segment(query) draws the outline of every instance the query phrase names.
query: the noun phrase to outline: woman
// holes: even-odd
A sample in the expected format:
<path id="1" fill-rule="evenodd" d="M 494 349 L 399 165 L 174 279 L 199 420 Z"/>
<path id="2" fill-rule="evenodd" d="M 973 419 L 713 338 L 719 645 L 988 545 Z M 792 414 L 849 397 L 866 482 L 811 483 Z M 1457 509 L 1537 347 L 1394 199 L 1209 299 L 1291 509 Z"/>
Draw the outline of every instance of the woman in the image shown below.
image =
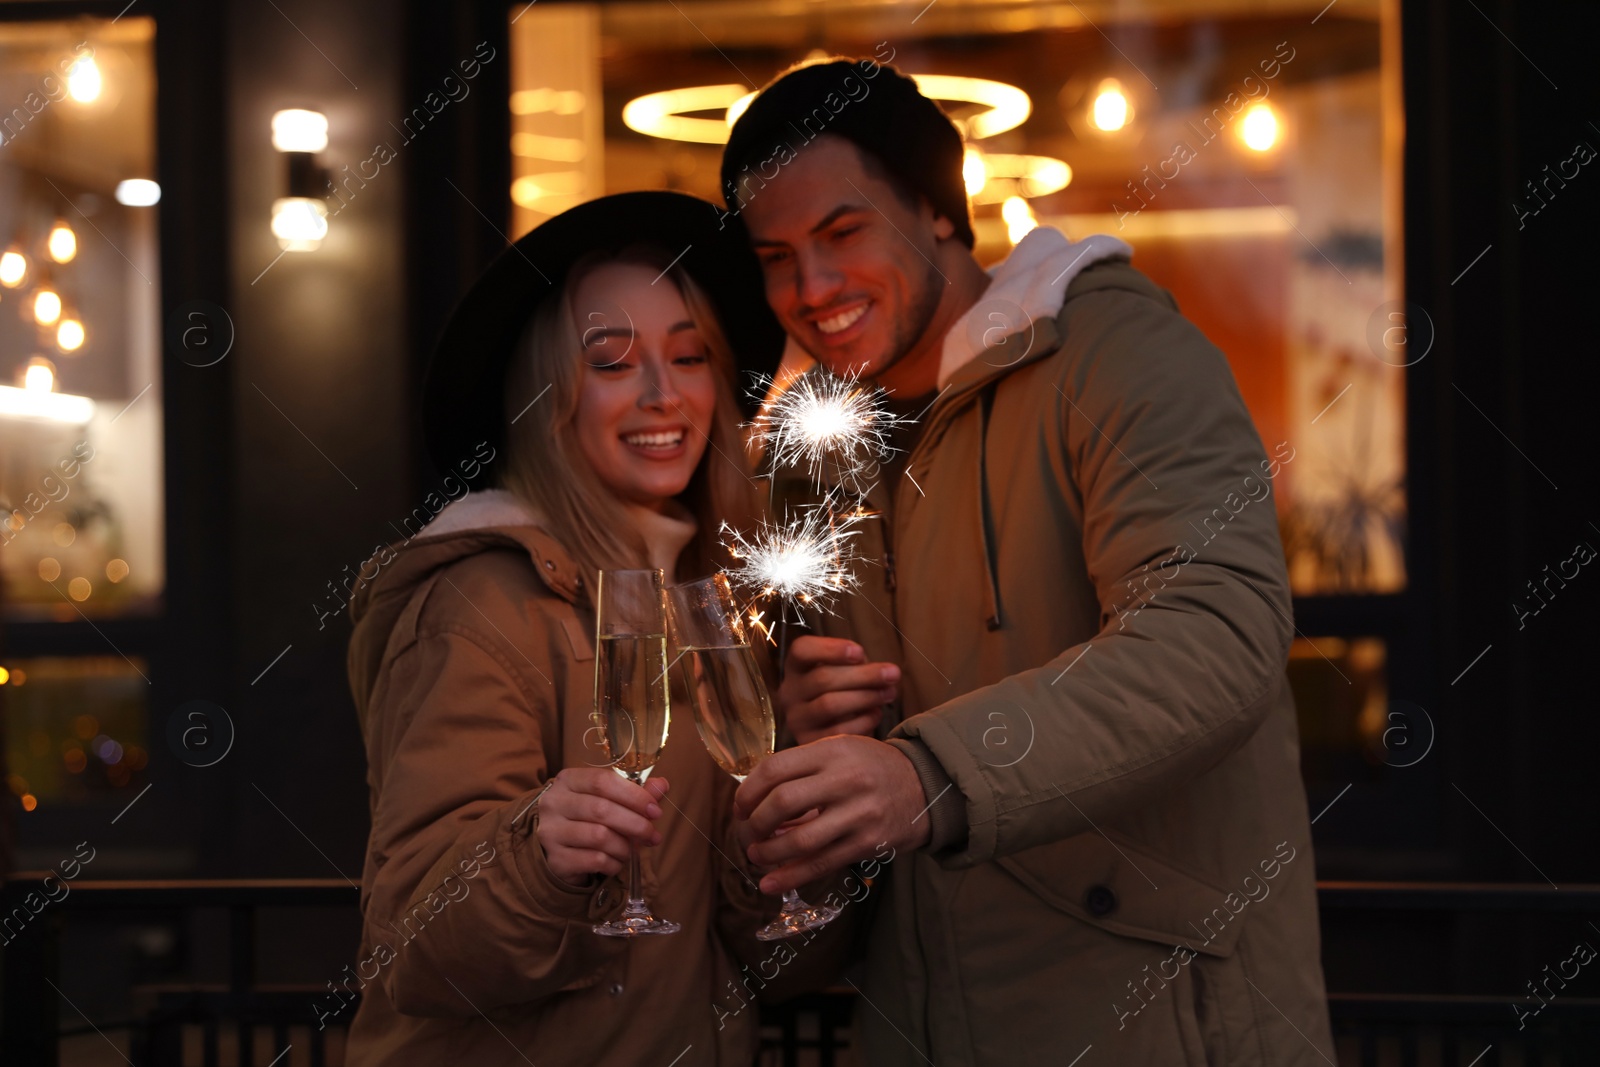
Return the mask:
<path id="1" fill-rule="evenodd" d="M 360 991 L 346 1056 L 349 1064 L 671 1064 L 750 1064 L 757 1043 L 756 1015 L 730 992 L 754 988 L 741 964 L 771 956 L 750 934 L 775 908 L 756 889 L 731 828 L 732 779 L 712 765 L 687 714 L 673 715 L 667 747 L 646 787 L 634 786 L 610 770 L 591 720 L 594 679 L 594 580 L 599 568 L 658 567 L 681 580 L 710 572 L 718 522 L 745 518 L 756 504 L 740 438 L 729 339 L 763 365 L 775 362 L 783 334 L 768 316 L 754 262 L 737 226 L 722 227 L 712 205 L 674 193 L 630 193 L 586 203 L 538 227 L 500 257 L 453 314 L 428 373 L 423 423 L 436 467 L 488 476 L 497 487 L 468 492 L 381 561 L 379 573 L 354 596 L 349 670 L 368 750 L 372 825 L 362 891 L 364 934 L 356 972 L 322 998 L 321 1022 Z M 645 893 L 656 914 L 683 925 L 674 935 L 608 939 L 590 929 L 619 912 L 630 842 L 641 844 Z M 821 958 L 786 967 L 785 982 L 810 982 Z"/>

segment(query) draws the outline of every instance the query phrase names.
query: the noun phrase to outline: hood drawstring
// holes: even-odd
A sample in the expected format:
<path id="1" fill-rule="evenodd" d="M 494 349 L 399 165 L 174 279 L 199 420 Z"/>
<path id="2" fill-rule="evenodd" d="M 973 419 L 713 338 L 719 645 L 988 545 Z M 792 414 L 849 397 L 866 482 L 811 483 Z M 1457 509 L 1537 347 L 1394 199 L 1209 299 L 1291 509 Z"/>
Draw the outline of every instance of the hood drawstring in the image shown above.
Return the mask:
<path id="1" fill-rule="evenodd" d="M 986 577 L 986 625 L 989 631 L 999 630 L 1003 624 L 998 588 L 997 570 L 994 555 L 993 523 L 990 506 L 987 473 L 987 434 L 994 397 L 995 383 L 991 382 L 982 389 L 978 405 L 980 416 L 977 460 L 976 464 L 979 530 Z"/>

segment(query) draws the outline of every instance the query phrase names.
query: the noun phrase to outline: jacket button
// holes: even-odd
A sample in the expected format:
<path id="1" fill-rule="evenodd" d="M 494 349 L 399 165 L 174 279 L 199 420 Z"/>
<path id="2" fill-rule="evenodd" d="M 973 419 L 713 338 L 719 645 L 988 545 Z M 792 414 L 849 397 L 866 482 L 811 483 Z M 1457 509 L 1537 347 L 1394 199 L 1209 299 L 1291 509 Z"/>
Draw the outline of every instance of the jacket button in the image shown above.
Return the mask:
<path id="1" fill-rule="evenodd" d="M 986 619 L 987 629 L 992 632 L 1000 629 L 1002 624 L 998 615 L 992 615 Z"/>
<path id="2" fill-rule="evenodd" d="M 612 997 L 620 996 L 624 991 L 624 986 L 618 982 L 612 982 L 608 988 L 608 992 Z"/>
<path id="3" fill-rule="evenodd" d="M 555 568 L 555 564 L 553 560 L 545 559 L 544 564 L 545 568 L 552 570 Z"/>
<path id="4" fill-rule="evenodd" d="M 612 899 L 609 887 L 603 887 L 596 892 L 594 899 L 594 905 L 596 909 L 605 910 L 611 903 Z"/>
<path id="5" fill-rule="evenodd" d="M 1113 912 L 1116 908 L 1118 903 L 1115 893 L 1109 888 L 1103 885 L 1095 885 L 1088 890 L 1085 899 L 1085 906 L 1090 913 L 1097 917 L 1103 917 Z"/>

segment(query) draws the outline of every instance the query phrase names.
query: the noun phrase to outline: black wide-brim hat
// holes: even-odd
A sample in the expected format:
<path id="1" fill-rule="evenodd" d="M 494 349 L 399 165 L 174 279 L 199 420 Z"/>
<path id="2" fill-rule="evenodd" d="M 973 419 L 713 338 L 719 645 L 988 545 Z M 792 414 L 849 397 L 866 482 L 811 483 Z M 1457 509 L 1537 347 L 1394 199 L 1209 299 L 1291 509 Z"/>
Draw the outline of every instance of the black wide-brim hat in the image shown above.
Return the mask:
<path id="1" fill-rule="evenodd" d="M 750 377 L 775 373 L 784 347 L 785 333 L 767 304 L 760 266 L 738 218 L 697 197 L 666 190 L 619 193 L 585 202 L 539 225 L 498 255 L 454 309 L 433 352 L 424 377 L 423 426 L 428 452 L 438 470 L 449 471 L 486 441 L 499 450 L 504 442 L 504 380 L 512 348 L 540 301 L 563 284 L 572 265 L 587 254 L 642 243 L 660 246 L 710 296 L 734 357 L 739 378 L 734 387 L 748 411 Z"/>

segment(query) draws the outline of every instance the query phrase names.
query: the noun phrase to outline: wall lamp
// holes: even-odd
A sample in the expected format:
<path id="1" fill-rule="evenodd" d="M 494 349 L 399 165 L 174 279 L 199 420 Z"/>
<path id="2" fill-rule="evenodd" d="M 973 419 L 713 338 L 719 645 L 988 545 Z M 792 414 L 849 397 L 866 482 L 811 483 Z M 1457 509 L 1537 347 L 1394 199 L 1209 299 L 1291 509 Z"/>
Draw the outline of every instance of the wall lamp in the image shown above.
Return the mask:
<path id="1" fill-rule="evenodd" d="M 275 149 L 285 154 L 287 161 L 287 195 L 274 200 L 272 207 L 271 229 L 282 250 L 301 252 L 315 250 L 328 232 L 327 209 L 323 193 L 329 182 L 328 170 L 317 163 L 316 154 L 325 150 L 328 144 L 328 119 L 321 113 L 300 108 L 277 111 L 272 117 L 272 142 Z"/>

